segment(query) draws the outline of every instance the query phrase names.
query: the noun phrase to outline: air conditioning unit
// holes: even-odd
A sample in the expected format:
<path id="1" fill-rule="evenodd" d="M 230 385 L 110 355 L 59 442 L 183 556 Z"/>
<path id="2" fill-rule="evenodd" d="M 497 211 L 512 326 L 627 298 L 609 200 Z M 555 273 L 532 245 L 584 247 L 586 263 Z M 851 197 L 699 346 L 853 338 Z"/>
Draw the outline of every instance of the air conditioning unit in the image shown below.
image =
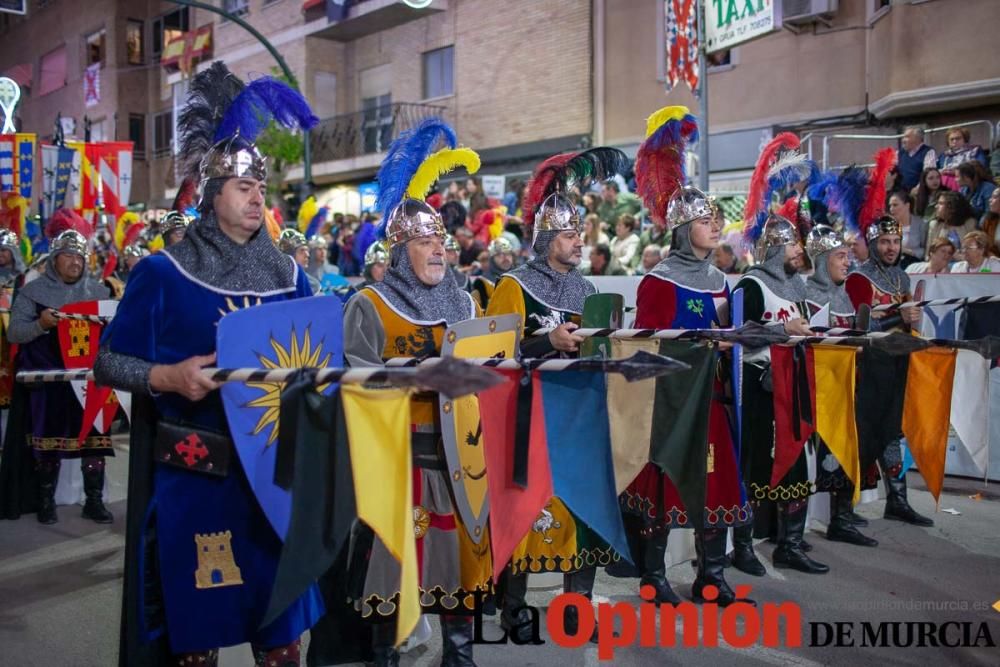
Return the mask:
<path id="1" fill-rule="evenodd" d="M 839 0 L 782 0 L 782 20 L 785 25 L 802 25 L 828 19 L 839 10 Z"/>

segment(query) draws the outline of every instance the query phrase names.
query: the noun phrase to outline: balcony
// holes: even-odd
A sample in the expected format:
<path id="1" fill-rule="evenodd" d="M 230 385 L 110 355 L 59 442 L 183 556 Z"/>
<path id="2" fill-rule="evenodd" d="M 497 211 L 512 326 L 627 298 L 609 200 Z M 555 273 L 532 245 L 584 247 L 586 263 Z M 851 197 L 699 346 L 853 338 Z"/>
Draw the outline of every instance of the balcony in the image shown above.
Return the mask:
<path id="1" fill-rule="evenodd" d="M 389 145 L 400 133 L 413 127 L 427 117 L 444 114 L 447 107 L 413 103 L 392 103 L 322 120 L 310 133 L 310 142 L 313 177 L 328 181 L 332 177 L 344 180 L 373 173 L 381 162 Z M 286 180 L 293 181 L 302 180 L 303 170 L 301 166 L 289 170 Z"/>
<path id="2" fill-rule="evenodd" d="M 350 3 L 347 14 L 343 19 L 333 22 L 328 27 L 310 35 L 337 41 L 350 41 L 395 27 L 448 9 L 448 0 L 422 0 L 413 4 L 428 6 L 417 8 L 399 0 L 358 0 Z M 303 5 L 306 23 L 328 16 L 326 5 L 332 0 L 307 0 Z"/>

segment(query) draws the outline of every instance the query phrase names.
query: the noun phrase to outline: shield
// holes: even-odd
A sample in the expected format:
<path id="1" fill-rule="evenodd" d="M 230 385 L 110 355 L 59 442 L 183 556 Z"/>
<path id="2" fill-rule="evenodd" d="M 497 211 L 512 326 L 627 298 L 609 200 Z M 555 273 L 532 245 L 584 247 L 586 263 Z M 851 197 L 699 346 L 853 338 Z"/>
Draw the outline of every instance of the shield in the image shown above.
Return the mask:
<path id="1" fill-rule="evenodd" d="M 624 297 L 619 294 L 607 293 L 603 294 L 594 294 L 585 298 L 581 323 L 582 328 L 621 328 L 623 320 L 624 306 Z M 580 357 L 597 356 L 607 359 L 612 357 L 610 338 L 604 337 L 587 337 L 581 345 Z"/>
<path id="2" fill-rule="evenodd" d="M 60 319 L 57 324 L 60 352 L 65 368 L 74 370 L 93 369 L 103 325 L 99 323 L 73 319 Z M 119 407 L 116 393 L 109 387 L 99 387 L 92 381 L 71 381 L 71 386 L 84 411 L 80 434 L 81 443 L 93 426 L 101 433 L 107 432 Z M 58 310 L 68 314 L 97 315 L 111 318 L 115 313 L 119 302 L 108 299 L 73 303 L 65 305 Z"/>
<path id="3" fill-rule="evenodd" d="M 478 544 L 482 538 L 487 524 L 489 511 L 486 466 L 478 395 L 471 395 L 456 399 L 439 398 L 443 445 L 455 502 L 461 519 L 472 541 Z M 520 315 L 505 315 L 464 321 L 449 327 L 443 339 L 441 355 L 462 358 L 516 358 L 520 340 Z"/>
<path id="4" fill-rule="evenodd" d="M 217 336 L 217 364 L 223 368 L 261 368 L 338 367 L 343 365 L 342 310 L 339 299 L 328 295 L 263 304 L 228 313 L 219 321 Z M 222 385 L 221 393 L 229 427 L 245 475 L 266 516 L 281 539 L 286 535 L 291 514 L 291 492 L 275 483 L 274 477 L 277 458 L 281 395 L 285 384 L 278 382 L 229 382 Z M 334 384 L 318 386 L 320 393 L 328 394 L 334 390 Z"/>

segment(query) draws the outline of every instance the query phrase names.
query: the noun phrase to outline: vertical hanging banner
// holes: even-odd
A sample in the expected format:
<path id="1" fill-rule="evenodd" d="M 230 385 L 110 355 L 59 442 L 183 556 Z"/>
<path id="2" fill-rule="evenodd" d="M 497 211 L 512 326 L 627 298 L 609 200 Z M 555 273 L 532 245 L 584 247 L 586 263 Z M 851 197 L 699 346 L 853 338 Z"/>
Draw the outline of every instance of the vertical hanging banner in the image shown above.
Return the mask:
<path id="1" fill-rule="evenodd" d="M 100 103 L 100 75 L 101 63 L 96 63 L 85 68 L 83 77 L 85 106 L 88 108 L 95 106 Z"/>
<path id="2" fill-rule="evenodd" d="M 670 90 L 684 81 L 693 92 L 697 92 L 699 80 L 698 54 L 699 46 L 697 23 L 697 0 L 665 0 L 665 20 L 666 90 Z"/>
<path id="3" fill-rule="evenodd" d="M 75 173 L 71 178 L 71 186 L 75 177 L 77 187 L 71 197 L 67 195 L 67 207 L 70 207 L 87 220 L 93 223 L 95 210 L 97 206 L 97 191 L 98 177 L 96 169 L 92 161 L 88 148 L 91 144 L 73 141 L 65 143 L 78 154 L 74 158 Z"/>
<path id="4" fill-rule="evenodd" d="M 17 170 L 16 177 L 17 187 L 22 197 L 28 201 L 30 207 L 34 174 L 34 153 L 37 135 L 28 133 L 17 133 L 15 137 L 17 160 Z"/>
<path id="5" fill-rule="evenodd" d="M 10 192 L 14 190 L 14 135 L 2 135 L 0 138 L 0 191 L 5 192 Z"/>
<path id="6" fill-rule="evenodd" d="M 100 200 L 109 216 L 109 225 L 126 211 L 130 194 L 132 174 L 132 142 L 101 142 L 88 144 L 88 155 L 98 174 L 100 187 Z"/>

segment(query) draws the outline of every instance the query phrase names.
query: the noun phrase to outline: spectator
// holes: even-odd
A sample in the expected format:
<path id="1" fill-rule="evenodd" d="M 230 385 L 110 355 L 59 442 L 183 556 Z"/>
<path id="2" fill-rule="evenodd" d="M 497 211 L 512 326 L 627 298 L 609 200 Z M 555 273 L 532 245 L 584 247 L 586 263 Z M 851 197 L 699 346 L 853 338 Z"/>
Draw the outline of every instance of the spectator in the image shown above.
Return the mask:
<path id="1" fill-rule="evenodd" d="M 639 239 L 634 232 L 636 220 L 633 215 L 625 213 L 618 218 L 615 230 L 616 234 L 609 245 L 613 258 L 621 268 L 627 271 L 631 271 L 638 259 Z"/>
<path id="2" fill-rule="evenodd" d="M 985 167 L 989 167 L 985 153 L 980 146 L 968 143 L 970 139 L 969 130 L 964 128 L 953 128 L 947 132 L 948 148 L 938 157 L 937 164 L 941 174 L 943 184 L 950 189 L 958 190 L 958 167 L 965 162 L 978 161 Z"/>
<path id="3" fill-rule="evenodd" d="M 514 217 L 519 217 L 521 208 L 523 183 L 520 179 L 513 179 L 510 183 L 508 188 L 504 195 L 502 202 L 507 210 L 507 214 Z"/>
<path id="4" fill-rule="evenodd" d="M 927 261 L 913 263 L 906 267 L 906 272 L 910 274 L 943 273 L 948 273 L 950 263 L 957 249 L 948 238 L 940 237 L 932 242 L 929 251 L 929 260 Z"/>
<path id="5" fill-rule="evenodd" d="M 613 260 L 611 249 L 606 245 L 596 245 L 591 251 L 590 256 L 590 265 L 583 275 L 591 276 L 623 276 L 628 274 Z"/>
<path id="6" fill-rule="evenodd" d="M 661 261 L 669 256 L 670 248 L 670 246 L 664 246 L 660 251 L 660 257 Z"/>
<path id="7" fill-rule="evenodd" d="M 588 214 L 597 214 L 598 209 L 600 202 L 599 196 L 593 192 L 586 192 L 582 198 L 582 203 Z"/>
<path id="8" fill-rule="evenodd" d="M 996 188 L 989 199 L 989 210 L 983 218 L 982 229 L 991 240 L 993 255 L 1000 247 L 1000 188 Z"/>
<path id="9" fill-rule="evenodd" d="M 900 225 L 902 233 L 901 252 L 901 267 L 905 269 L 910 264 L 924 259 L 926 255 L 926 248 L 928 229 L 928 224 L 923 218 L 912 214 L 913 200 L 907 191 L 896 191 L 891 194 L 889 200 L 889 213 Z"/>
<path id="10" fill-rule="evenodd" d="M 616 224 L 621 215 L 626 214 L 634 215 L 638 214 L 642 207 L 641 202 L 637 196 L 631 193 L 621 193 L 619 184 L 615 181 L 608 181 L 603 184 L 601 195 L 601 201 L 598 206 L 597 213 L 603 222 L 610 226 Z"/>
<path id="11" fill-rule="evenodd" d="M 653 222 L 639 235 L 639 247 L 640 251 L 650 245 L 656 245 L 660 247 L 669 245 L 671 235 L 665 220 L 658 220 L 655 218 L 650 218 Z"/>
<path id="12" fill-rule="evenodd" d="M 727 243 L 720 243 L 714 253 L 713 262 L 716 267 L 727 274 L 743 274 L 748 267 L 745 263 L 740 260 L 732 246 Z"/>
<path id="13" fill-rule="evenodd" d="M 966 260 L 957 262 L 952 269 L 951 273 L 1000 273 L 1000 260 L 987 254 L 991 241 L 983 231 L 975 230 L 963 236 L 961 249 Z"/>
<path id="14" fill-rule="evenodd" d="M 467 227 L 458 227 L 455 232 L 455 237 L 461 249 L 458 262 L 460 267 L 468 267 L 473 265 L 477 261 L 480 254 L 486 249 L 485 245 L 475 238 L 472 230 Z"/>
<path id="15" fill-rule="evenodd" d="M 995 178 L 1000 178 L 1000 143 L 998 143 L 991 152 L 990 159 L 990 170 Z"/>
<path id="16" fill-rule="evenodd" d="M 636 269 L 635 275 L 644 275 L 650 272 L 661 260 L 661 246 L 654 244 L 649 244 L 644 247 L 642 251 L 640 266 Z"/>
<path id="17" fill-rule="evenodd" d="M 960 191 L 968 200 L 978 221 L 989 208 L 989 199 L 996 187 L 992 181 L 990 173 L 981 163 L 974 161 L 963 163 L 957 167 Z"/>
<path id="18" fill-rule="evenodd" d="M 975 213 L 967 200 L 959 192 L 945 192 L 939 197 L 934 219 L 931 223 L 928 235 L 928 243 L 940 237 L 948 238 L 957 249 L 961 246 L 961 239 L 968 233 L 975 230 L 977 226 L 977 220 Z"/>
<path id="19" fill-rule="evenodd" d="M 923 169 L 918 186 L 910 192 L 915 198 L 913 211 L 918 214 L 926 220 L 933 218 L 938 198 L 942 192 L 951 190 L 942 184 L 941 172 L 937 168 Z"/>
<path id="20" fill-rule="evenodd" d="M 924 129 L 914 126 L 905 128 L 901 141 L 901 147 L 898 151 L 897 166 L 901 180 L 902 187 L 909 190 L 917 186 L 919 182 L 921 173 L 925 169 L 936 167 L 936 154 L 933 148 L 924 143 Z"/>
<path id="21" fill-rule="evenodd" d="M 442 220 L 448 233 L 453 234 L 458 227 L 464 226 L 467 218 L 467 209 L 460 203 L 456 200 L 451 200 L 443 204 L 440 210 Z"/>

